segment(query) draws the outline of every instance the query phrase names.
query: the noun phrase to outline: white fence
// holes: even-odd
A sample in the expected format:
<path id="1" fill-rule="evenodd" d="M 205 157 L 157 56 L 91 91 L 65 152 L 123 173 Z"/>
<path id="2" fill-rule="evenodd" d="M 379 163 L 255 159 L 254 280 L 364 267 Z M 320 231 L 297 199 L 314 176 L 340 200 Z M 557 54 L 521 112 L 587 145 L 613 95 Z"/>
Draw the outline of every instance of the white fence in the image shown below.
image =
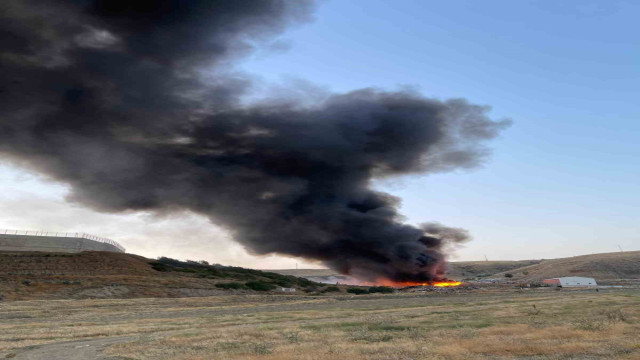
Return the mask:
<path id="1" fill-rule="evenodd" d="M 59 237 L 76 238 L 81 238 L 95 241 L 108 244 L 113 246 L 117 248 L 123 252 L 125 252 L 125 248 L 115 241 L 107 238 L 100 237 L 93 235 L 85 233 L 73 232 L 62 232 L 40 231 L 17 230 L 7 229 L 0 229 L 0 234 L 15 235 L 43 236 Z"/>

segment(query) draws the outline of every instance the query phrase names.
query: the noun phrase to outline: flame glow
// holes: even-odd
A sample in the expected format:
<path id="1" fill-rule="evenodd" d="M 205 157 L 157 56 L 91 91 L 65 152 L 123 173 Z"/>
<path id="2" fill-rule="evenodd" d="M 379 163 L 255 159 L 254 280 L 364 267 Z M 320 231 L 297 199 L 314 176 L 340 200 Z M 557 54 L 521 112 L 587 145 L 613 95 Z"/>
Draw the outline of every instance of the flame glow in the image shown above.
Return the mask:
<path id="1" fill-rule="evenodd" d="M 441 281 L 423 282 L 397 282 L 386 279 L 379 279 L 372 283 L 366 285 L 379 285 L 395 287 L 425 286 L 440 287 L 452 287 L 461 286 L 462 282 L 446 279 Z"/>
<path id="2" fill-rule="evenodd" d="M 461 285 L 463 283 L 456 281 L 452 281 L 448 280 L 450 281 L 435 282 L 431 284 L 431 286 L 438 287 L 453 287 Z"/>

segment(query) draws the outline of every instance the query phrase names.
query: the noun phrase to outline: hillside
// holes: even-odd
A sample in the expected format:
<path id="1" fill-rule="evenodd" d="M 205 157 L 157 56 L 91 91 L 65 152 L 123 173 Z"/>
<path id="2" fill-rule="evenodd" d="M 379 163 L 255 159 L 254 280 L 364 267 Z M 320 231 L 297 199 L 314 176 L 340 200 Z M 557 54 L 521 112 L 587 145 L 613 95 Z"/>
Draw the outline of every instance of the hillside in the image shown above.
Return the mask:
<path id="1" fill-rule="evenodd" d="M 91 252 L 77 253 L 9 252 L 0 252 L 0 300 L 110 298 L 171 297 L 204 296 L 234 293 L 250 293 L 273 290 L 279 287 L 296 287 L 299 293 L 318 291 L 318 285 L 306 279 L 255 270 L 194 262 L 185 262 L 167 258 L 155 260 L 136 255 L 110 252 Z"/>
<path id="2" fill-rule="evenodd" d="M 471 278 L 489 276 L 493 274 L 510 271 L 516 269 L 540 263 L 540 260 L 524 260 L 520 261 L 480 261 L 458 262 L 450 262 L 448 268 L 447 277 L 460 280 Z"/>
<path id="3" fill-rule="evenodd" d="M 26 252 L 0 252 L 0 299 L 11 300 L 45 299 L 122 298 L 207 296 L 233 293 L 248 294 L 272 290 L 278 287 L 293 287 L 297 289 L 296 294 L 313 293 L 327 289 L 326 285 L 317 284 L 312 281 L 345 282 L 334 271 L 323 269 L 277 270 L 270 272 L 164 258 L 155 260 L 136 255 L 106 252 L 58 253 Z M 602 283 L 627 279 L 640 279 L 640 250 L 632 252 L 597 254 L 546 260 L 472 262 L 455 262 L 450 264 L 449 277 L 462 280 L 487 279 L 515 282 L 537 282 L 545 278 L 568 276 L 590 276 Z"/>
<path id="4" fill-rule="evenodd" d="M 504 272 L 523 267 L 539 263 L 541 260 L 526 260 L 522 261 L 484 261 L 462 262 L 453 262 L 448 264 L 447 277 L 459 280 L 469 278 L 490 276 L 497 273 Z M 347 278 L 335 271 L 330 269 L 283 269 L 281 270 L 271 270 L 274 272 L 285 275 L 289 275 L 321 280 L 331 278 Z"/>
<path id="5" fill-rule="evenodd" d="M 488 261 L 454 262 L 449 263 L 448 277 L 457 280 L 468 280 L 476 278 L 484 278 L 505 279 L 505 274 L 513 274 L 512 280 L 516 280 L 528 282 L 535 282 L 547 278 L 567 276 L 581 276 L 592 277 L 598 280 L 640 279 L 640 251 L 606 253 L 545 260 L 499 261 Z M 292 270 L 272 270 L 281 274 L 306 277 L 312 280 L 319 281 L 331 277 L 341 277 L 337 272 L 327 269 L 296 269 Z"/>
<path id="6" fill-rule="evenodd" d="M 633 251 L 629 252 L 624 252 L 608 253 L 587 255 L 565 258 L 543 260 L 536 264 L 498 273 L 491 276 L 499 278 L 508 273 L 512 274 L 514 280 L 531 281 L 538 281 L 547 278 L 570 276 L 581 276 L 592 277 L 598 280 L 607 280 L 640 279 L 640 251 Z"/>

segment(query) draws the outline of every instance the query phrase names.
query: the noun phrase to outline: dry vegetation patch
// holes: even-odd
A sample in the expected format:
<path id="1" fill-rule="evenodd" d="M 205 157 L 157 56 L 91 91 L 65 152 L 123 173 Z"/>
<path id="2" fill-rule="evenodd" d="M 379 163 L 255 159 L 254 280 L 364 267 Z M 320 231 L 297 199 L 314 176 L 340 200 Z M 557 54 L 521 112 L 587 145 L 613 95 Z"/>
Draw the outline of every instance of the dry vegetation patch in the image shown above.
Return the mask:
<path id="1" fill-rule="evenodd" d="M 18 354 L 24 346 L 82 338 L 137 335 L 134 340 L 109 346 L 104 351 L 110 355 L 133 359 L 261 359 L 266 360 L 387 359 L 637 359 L 640 355 L 640 293 L 636 290 L 603 292 L 544 292 L 524 294 L 518 292 L 438 295 L 382 295 L 365 298 L 340 296 L 332 297 L 224 296 L 207 298 L 70 301 L 46 302 L 13 302 L 0 305 L 0 349 Z M 581 326 L 582 318 L 604 326 Z M 539 311 L 531 312 L 534 304 Z"/>

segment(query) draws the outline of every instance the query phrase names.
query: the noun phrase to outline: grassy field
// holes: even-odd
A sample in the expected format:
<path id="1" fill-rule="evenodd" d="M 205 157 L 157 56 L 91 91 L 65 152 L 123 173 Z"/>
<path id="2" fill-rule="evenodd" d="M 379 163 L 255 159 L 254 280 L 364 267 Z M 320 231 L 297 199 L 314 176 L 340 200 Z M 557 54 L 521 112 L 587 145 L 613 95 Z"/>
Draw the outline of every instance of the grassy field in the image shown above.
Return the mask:
<path id="1" fill-rule="evenodd" d="M 314 359 L 615 359 L 640 359 L 640 291 L 623 289 L 590 291 L 536 289 L 528 291 L 503 290 L 450 294 L 403 294 L 352 296 L 325 296 L 319 297 L 272 295 L 221 296 L 202 298 L 103 300 L 22 301 L 0 303 L 0 357 L 20 359 L 22 353 L 32 348 L 71 340 L 118 337 L 123 339 L 104 347 L 103 353 L 114 359 Z"/>

